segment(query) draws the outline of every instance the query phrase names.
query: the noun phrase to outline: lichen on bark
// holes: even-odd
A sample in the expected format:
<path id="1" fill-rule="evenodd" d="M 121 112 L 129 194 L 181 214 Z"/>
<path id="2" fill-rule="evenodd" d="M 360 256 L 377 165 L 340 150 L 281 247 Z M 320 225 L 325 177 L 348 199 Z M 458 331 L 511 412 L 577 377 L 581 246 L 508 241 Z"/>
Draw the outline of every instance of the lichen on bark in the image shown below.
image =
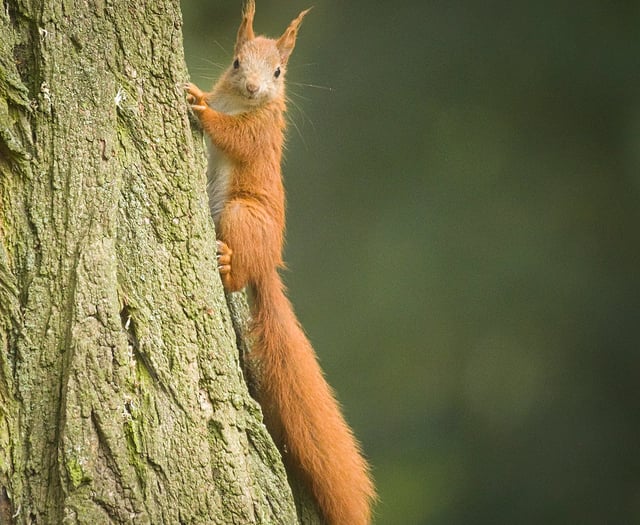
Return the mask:
<path id="1" fill-rule="evenodd" d="M 1 523 L 297 523 L 295 509 L 282 463 L 261 421 L 260 410 L 249 395 L 242 376 L 232 321 L 216 270 L 215 236 L 206 201 L 202 138 L 191 130 L 181 85 L 187 78 L 182 50 L 181 19 L 178 1 L 136 2 L 117 0 L 60 2 L 5 0 L 0 16 L 0 519 Z"/>

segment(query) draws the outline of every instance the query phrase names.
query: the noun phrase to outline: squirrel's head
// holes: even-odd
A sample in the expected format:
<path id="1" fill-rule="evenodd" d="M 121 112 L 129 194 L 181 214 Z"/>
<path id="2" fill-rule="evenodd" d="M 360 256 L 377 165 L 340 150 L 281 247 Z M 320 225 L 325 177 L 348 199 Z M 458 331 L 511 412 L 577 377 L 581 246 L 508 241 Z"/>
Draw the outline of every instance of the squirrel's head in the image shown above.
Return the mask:
<path id="1" fill-rule="evenodd" d="M 299 27 L 304 17 L 310 9 L 303 11 L 292 21 L 284 32 L 277 40 L 255 35 L 253 29 L 253 20 L 255 12 L 255 5 L 254 0 L 248 0 L 245 4 L 242 21 L 238 31 L 234 52 L 234 60 L 226 75 L 226 80 L 230 88 L 234 90 L 236 95 L 243 97 L 249 106 L 257 106 L 283 96 L 284 92 L 284 79 L 289 58 L 294 48 Z"/>

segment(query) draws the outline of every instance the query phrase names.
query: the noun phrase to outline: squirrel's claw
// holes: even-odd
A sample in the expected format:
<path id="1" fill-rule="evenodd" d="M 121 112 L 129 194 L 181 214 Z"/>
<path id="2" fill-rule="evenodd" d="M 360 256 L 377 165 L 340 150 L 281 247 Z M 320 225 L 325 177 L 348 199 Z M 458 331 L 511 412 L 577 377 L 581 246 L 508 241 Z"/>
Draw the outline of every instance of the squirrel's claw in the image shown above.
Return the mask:
<path id="1" fill-rule="evenodd" d="M 189 82 L 184 84 L 183 87 L 187 92 L 188 96 L 192 96 L 196 99 L 200 99 L 204 98 L 204 93 L 194 84 Z"/>

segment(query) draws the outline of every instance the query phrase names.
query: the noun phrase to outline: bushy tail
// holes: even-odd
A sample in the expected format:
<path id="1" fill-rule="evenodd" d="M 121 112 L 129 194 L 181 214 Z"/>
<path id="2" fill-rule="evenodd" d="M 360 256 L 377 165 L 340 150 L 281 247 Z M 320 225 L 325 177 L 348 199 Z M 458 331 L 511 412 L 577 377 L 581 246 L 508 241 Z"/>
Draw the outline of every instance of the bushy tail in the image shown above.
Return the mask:
<path id="1" fill-rule="evenodd" d="M 284 286 L 276 271 L 255 285 L 255 297 L 253 309 L 254 325 L 254 348 L 251 353 L 252 369 L 257 376 L 257 396 L 263 408 L 266 424 L 279 447 L 289 468 L 293 468 L 308 485 L 329 525 L 366 525 L 370 523 L 370 508 L 375 492 L 367 464 L 360 452 L 359 446 L 343 417 L 331 389 L 324 378 L 312 347 L 299 324 L 284 291 Z"/>

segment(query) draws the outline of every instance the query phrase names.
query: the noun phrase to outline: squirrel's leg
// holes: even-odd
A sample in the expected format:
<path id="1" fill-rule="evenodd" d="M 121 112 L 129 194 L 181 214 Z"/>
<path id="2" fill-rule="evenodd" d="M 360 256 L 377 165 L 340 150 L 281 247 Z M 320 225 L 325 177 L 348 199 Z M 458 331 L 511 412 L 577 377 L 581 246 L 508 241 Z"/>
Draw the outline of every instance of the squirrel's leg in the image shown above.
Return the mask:
<path id="1" fill-rule="evenodd" d="M 261 277 L 274 271 L 274 269 L 282 265 L 281 253 L 282 247 L 282 228 L 261 203 L 253 199 L 239 198 L 232 198 L 226 204 L 222 212 L 217 233 L 219 239 L 218 244 L 218 265 L 222 281 L 226 291 L 236 291 L 241 289 L 252 282 L 259 281 Z"/>

